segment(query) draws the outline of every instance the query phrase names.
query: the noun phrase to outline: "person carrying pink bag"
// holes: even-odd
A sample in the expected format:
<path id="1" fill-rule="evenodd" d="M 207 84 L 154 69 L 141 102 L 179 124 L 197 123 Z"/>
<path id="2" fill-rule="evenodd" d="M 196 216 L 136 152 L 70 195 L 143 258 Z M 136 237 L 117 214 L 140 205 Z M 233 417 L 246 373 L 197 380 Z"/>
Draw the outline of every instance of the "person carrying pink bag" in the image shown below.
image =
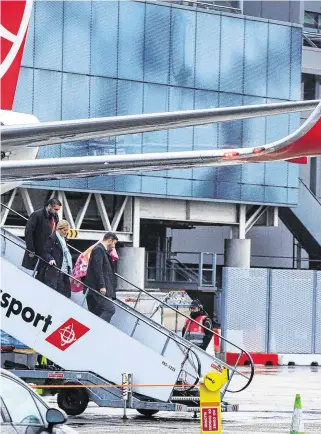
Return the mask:
<path id="1" fill-rule="evenodd" d="M 92 251 L 98 244 L 102 242 L 102 239 L 91 246 L 85 251 L 79 255 L 72 272 L 72 276 L 79 281 L 71 280 L 71 285 L 72 299 L 78 304 L 83 305 L 85 301 L 83 296 L 83 291 L 84 287 L 83 283 L 78 282 L 83 281 L 87 273 L 88 266 L 90 257 Z M 113 248 L 109 253 L 113 261 L 120 259 L 115 248 Z"/>

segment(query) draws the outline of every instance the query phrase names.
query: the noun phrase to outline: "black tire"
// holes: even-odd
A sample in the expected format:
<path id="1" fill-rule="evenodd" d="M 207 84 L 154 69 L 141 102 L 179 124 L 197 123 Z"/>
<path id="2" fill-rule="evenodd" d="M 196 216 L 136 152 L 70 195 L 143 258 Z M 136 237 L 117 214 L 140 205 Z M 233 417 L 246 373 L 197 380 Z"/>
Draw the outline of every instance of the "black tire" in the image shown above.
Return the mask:
<path id="1" fill-rule="evenodd" d="M 141 409 L 137 409 L 137 412 L 146 417 L 151 417 L 158 413 L 160 411 L 158 410 Z"/>
<path id="2" fill-rule="evenodd" d="M 86 389 L 82 388 L 65 388 L 61 389 L 57 396 L 57 403 L 60 408 L 65 411 L 68 416 L 74 416 L 82 414 L 86 409 L 88 405 L 89 399 L 88 393 Z"/>

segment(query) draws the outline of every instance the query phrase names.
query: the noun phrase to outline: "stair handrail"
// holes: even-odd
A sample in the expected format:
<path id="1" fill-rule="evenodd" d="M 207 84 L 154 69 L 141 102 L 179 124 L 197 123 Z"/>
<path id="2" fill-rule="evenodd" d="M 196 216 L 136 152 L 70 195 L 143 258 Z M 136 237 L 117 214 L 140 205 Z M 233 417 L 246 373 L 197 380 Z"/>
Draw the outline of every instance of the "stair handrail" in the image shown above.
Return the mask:
<path id="1" fill-rule="evenodd" d="M 168 253 L 169 258 L 165 258 L 165 264 L 168 265 L 172 265 L 178 268 L 174 268 L 175 270 L 178 274 L 186 279 L 192 280 L 195 284 L 199 282 L 199 273 L 190 268 L 185 264 L 175 257 L 173 256 L 177 254 L 178 253 L 167 251 L 159 251 L 161 252 L 156 251 L 156 253 Z M 202 283 L 206 284 L 206 280 L 203 276 L 202 281 Z M 155 253 L 153 252 L 147 252 L 150 253 Z M 200 268 L 199 266 L 198 269 Z"/>
<path id="2" fill-rule="evenodd" d="M 236 368 L 241 357 L 244 353 L 248 357 L 251 370 L 250 377 L 248 377 L 240 373 L 236 369 L 233 369 L 240 375 L 241 375 L 249 380 L 244 387 L 236 391 L 226 390 L 232 393 L 240 392 L 246 389 L 251 383 L 254 376 L 254 366 L 253 361 L 249 353 L 245 350 L 209 328 L 191 318 L 190 316 L 185 315 L 185 314 L 162 300 L 159 299 L 151 293 L 141 288 L 129 281 L 125 278 L 117 273 L 115 273 L 118 278 L 129 284 L 141 292 L 147 295 L 173 311 L 179 315 L 180 315 L 201 327 L 205 330 L 211 332 L 213 336 L 217 336 L 217 337 L 240 351 L 240 354 L 236 364 L 233 366 Z M 230 367 L 226 363 L 221 361 L 226 367 Z"/>
<path id="3" fill-rule="evenodd" d="M 186 271 L 187 276 L 189 274 L 196 278 L 198 281 L 198 273 L 191 269 L 185 264 L 180 261 L 176 258 L 171 258 L 167 260 L 169 261 L 173 261 L 175 263 L 185 271 Z M 203 280 L 205 281 L 204 277 Z"/>
<path id="4" fill-rule="evenodd" d="M 50 264 L 40 256 L 33 254 L 33 257 L 37 258 L 37 262 L 42 262 L 58 271 L 58 273 L 62 274 L 82 285 L 86 288 L 85 299 L 90 291 L 94 291 L 96 296 L 98 294 L 102 297 L 108 299 L 108 301 L 119 307 L 123 310 L 129 313 L 134 316 L 139 320 L 150 326 L 161 333 L 168 338 L 173 340 L 179 345 L 183 346 L 187 350 L 187 354 L 192 351 L 199 365 L 200 363 L 198 356 L 195 351 L 191 343 L 187 344 L 181 340 L 177 340 L 171 331 L 163 327 L 161 327 L 169 333 L 165 333 L 165 331 L 144 319 L 143 314 L 139 315 L 136 314 L 134 309 L 131 309 L 127 304 L 122 302 L 118 300 L 116 301 L 112 299 L 107 297 L 73 276 L 63 271 L 56 266 Z M 16 242 L 1 232 L 0 234 L 3 238 L 19 247 L 29 254 L 34 253 L 29 250 Z M 198 366 L 197 370 L 199 373 L 202 367 Z M 4 228 L 0 228 L 7 232 Z"/>
<path id="5" fill-rule="evenodd" d="M 193 344 L 187 341 L 188 345 L 184 342 L 184 338 L 176 339 L 173 335 L 177 334 L 164 327 L 158 327 L 154 324 L 147 321 L 144 317 L 137 315 L 134 309 L 124 303 L 114 300 L 103 295 L 81 281 L 60 269 L 54 265 L 51 265 L 38 255 L 34 255 L 37 259 L 39 263 L 41 261 L 57 270 L 58 272 L 79 283 L 86 287 L 85 298 L 86 298 L 90 290 L 104 298 L 108 299 L 108 301 L 119 307 L 123 310 L 134 316 L 139 320 L 158 331 L 169 339 L 170 339 L 186 349 L 185 358 L 181 365 L 181 372 L 185 371 L 183 367 L 185 363 L 189 358 L 189 352 L 194 355 L 197 362 L 197 368 L 194 366 L 197 375 L 193 384 L 184 390 L 187 392 L 193 388 L 199 382 L 201 373 L 201 363 Z M 242 389 L 235 391 L 231 391 L 229 392 L 236 393 L 241 391 L 249 385 L 253 378 L 254 374 L 249 378 L 245 375 L 237 371 L 236 366 L 232 367 L 222 361 L 220 361 L 223 366 L 233 371 L 232 376 L 233 376 L 235 372 L 239 375 L 247 379 L 248 381 Z M 14 244 L 28 253 L 34 253 L 29 250 L 1 232 L 1 236 L 8 241 Z M 2 228 L 3 232 L 10 232 Z M 155 298 L 156 300 L 160 301 L 159 299 Z M 192 374 L 188 373 L 191 377 Z M 119 277 L 121 276 L 115 274 Z M 126 280 L 122 277 L 123 280 Z M 167 334 L 164 330 L 166 330 Z"/>
<path id="6" fill-rule="evenodd" d="M 315 194 L 306 184 L 302 179 L 303 178 L 299 178 L 299 180 L 303 185 L 311 194 L 319 204 L 321 207 L 321 201 Z"/>
<path id="7" fill-rule="evenodd" d="M 170 266 L 173 266 L 174 271 L 179 275 L 189 281 L 193 281 L 194 278 L 195 280 L 195 276 L 189 275 L 188 274 L 184 268 L 180 266 L 177 262 L 174 262 L 174 259 L 166 259 L 166 264 Z"/>
<path id="8" fill-rule="evenodd" d="M 217 336 L 220 340 L 238 349 L 240 353 L 234 367 L 231 366 L 220 360 L 223 365 L 229 369 L 232 368 L 233 372 L 246 378 L 248 381 L 243 387 L 235 391 L 227 389 L 224 390 L 233 393 L 237 393 L 246 389 L 252 382 L 255 373 L 254 364 L 251 355 L 245 350 L 214 331 L 181 312 L 162 300 L 159 299 L 149 292 L 139 287 L 122 276 L 117 273 L 114 274 L 123 281 L 137 289 L 139 292 L 149 296 L 159 303 L 175 312 L 176 314 L 180 315 L 201 327 L 205 330 L 209 331 L 213 336 Z M 248 358 L 250 369 L 250 376 L 248 377 L 240 372 L 236 369 L 243 354 Z M 83 285 L 85 284 L 67 273 L 63 272 L 57 267 L 53 266 L 63 274 Z M 0 202 L 0 204 L 26 220 L 28 220 L 26 217 L 4 204 Z M 1 232 L 1 235 L 21 248 L 30 253 L 34 253 L 14 242 L 10 238 L 5 236 Z M 177 343 L 181 344 L 187 348 L 193 348 L 194 344 L 190 347 L 178 342 L 170 336 L 162 333 L 171 338 Z M 113 300 L 108 298 L 107 299 L 118 306 L 122 306 Z M 37 256 L 37 258 L 49 265 L 43 258 Z M 98 292 L 86 285 L 85 286 L 89 289 L 98 293 Z M 123 310 L 127 310 L 129 313 L 129 309 L 125 309 L 122 305 Z M 78 250 L 74 248 L 79 253 L 83 253 Z M 151 324 L 143 320 L 147 324 L 151 325 Z M 158 330 L 160 328 L 152 327 Z M 99 293 L 100 296 L 106 297 Z M 134 313 L 134 316 L 138 317 Z M 170 331 L 168 330 L 171 333 L 175 333 Z M 136 301 L 135 307 L 137 305 Z M 74 247 L 69 245 L 70 247 Z"/>
<path id="9" fill-rule="evenodd" d="M 216 270 L 213 268 L 206 269 L 201 267 L 200 261 L 198 265 L 198 272 L 197 272 L 190 268 L 185 264 L 180 261 L 176 258 L 172 258 L 171 261 L 176 261 L 178 265 L 182 267 L 182 268 L 187 274 L 194 275 L 197 280 L 197 283 L 200 283 L 205 285 L 206 287 L 208 284 L 208 282 L 204 276 L 203 278 L 204 271 L 210 271 L 214 272 Z M 216 257 L 216 253 L 209 253 L 209 254 L 214 256 L 215 257 Z M 215 268 L 216 266 L 216 258 L 215 260 Z M 202 279 L 200 279 L 200 275 L 202 275 Z M 212 281 L 214 280 L 212 277 Z"/>

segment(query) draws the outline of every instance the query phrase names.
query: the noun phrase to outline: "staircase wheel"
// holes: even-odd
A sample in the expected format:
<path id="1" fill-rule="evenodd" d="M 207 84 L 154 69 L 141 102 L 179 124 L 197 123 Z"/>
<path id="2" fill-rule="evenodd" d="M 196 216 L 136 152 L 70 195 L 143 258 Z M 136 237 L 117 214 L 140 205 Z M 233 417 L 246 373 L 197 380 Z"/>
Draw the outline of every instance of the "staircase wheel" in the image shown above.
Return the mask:
<path id="1" fill-rule="evenodd" d="M 158 413 L 160 411 L 158 410 L 141 409 L 137 409 L 137 412 L 146 417 L 151 417 Z"/>
<path id="2" fill-rule="evenodd" d="M 65 411 L 67 415 L 72 416 L 79 415 L 85 411 L 88 405 L 89 399 L 88 393 L 86 389 L 82 388 L 65 388 L 61 389 L 57 396 L 57 403 L 60 408 Z M 80 384 L 78 383 L 66 383 L 66 385 L 71 384 Z"/>

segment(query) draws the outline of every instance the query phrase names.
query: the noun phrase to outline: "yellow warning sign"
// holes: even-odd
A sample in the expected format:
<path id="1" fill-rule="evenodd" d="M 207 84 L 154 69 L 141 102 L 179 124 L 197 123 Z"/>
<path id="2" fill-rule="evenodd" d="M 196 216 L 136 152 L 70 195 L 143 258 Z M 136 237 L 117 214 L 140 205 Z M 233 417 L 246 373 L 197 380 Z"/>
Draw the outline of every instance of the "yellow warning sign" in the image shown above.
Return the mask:
<path id="1" fill-rule="evenodd" d="M 67 237 L 68 239 L 73 238 L 78 238 L 79 234 L 79 230 L 77 229 L 69 229 L 68 234 L 67 232 Z"/>

